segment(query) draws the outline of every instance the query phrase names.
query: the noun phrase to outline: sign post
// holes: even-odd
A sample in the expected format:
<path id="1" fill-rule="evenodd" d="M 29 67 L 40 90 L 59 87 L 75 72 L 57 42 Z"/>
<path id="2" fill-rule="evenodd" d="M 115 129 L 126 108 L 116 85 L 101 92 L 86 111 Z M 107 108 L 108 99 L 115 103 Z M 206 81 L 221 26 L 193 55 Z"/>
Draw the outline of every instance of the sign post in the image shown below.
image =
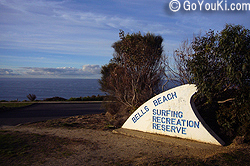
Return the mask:
<path id="1" fill-rule="evenodd" d="M 197 92 L 197 87 L 193 84 L 187 84 L 169 90 L 162 93 L 152 98 L 138 108 L 127 120 L 122 127 L 123 128 L 141 131 L 146 132 L 159 134 L 188 139 L 219 145 L 225 145 L 224 141 L 219 138 L 209 127 L 204 121 L 199 114 L 191 100 L 193 94 Z"/>

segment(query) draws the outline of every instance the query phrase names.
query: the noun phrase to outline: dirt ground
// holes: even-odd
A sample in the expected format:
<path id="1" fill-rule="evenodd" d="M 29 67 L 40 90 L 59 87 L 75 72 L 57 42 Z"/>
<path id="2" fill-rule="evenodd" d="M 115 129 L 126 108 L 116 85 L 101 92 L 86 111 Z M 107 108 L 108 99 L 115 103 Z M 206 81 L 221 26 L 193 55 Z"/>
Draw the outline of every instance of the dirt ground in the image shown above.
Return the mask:
<path id="1" fill-rule="evenodd" d="M 201 143 L 193 141 L 145 133 L 122 134 L 117 130 L 113 131 L 108 124 L 104 114 L 95 114 L 97 115 L 76 116 L 74 117 L 51 120 L 43 122 L 14 126 L 4 126 L 0 129 L 10 131 L 18 131 L 24 133 L 30 133 L 53 136 L 75 140 L 78 140 L 79 143 L 75 144 L 68 144 L 63 146 L 72 151 L 72 155 L 61 158 L 48 157 L 41 163 L 39 160 L 31 165 L 160 165 L 164 164 L 171 165 L 195 165 L 198 160 L 198 164 L 205 163 L 208 159 L 210 164 L 205 164 L 206 165 L 213 165 L 212 158 L 220 154 L 229 153 L 244 149 L 247 145 L 240 145 L 219 146 Z"/>

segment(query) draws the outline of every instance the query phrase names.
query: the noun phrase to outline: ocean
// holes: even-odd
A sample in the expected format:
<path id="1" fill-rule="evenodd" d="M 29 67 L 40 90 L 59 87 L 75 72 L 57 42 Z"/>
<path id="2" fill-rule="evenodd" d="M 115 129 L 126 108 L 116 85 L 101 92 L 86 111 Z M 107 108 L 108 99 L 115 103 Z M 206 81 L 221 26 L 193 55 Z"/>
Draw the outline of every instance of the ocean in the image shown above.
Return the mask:
<path id="1" fill-rule="evenodd" d="M 54 96 L 62 97 L 68 99 L 72 97 L 83 97 L 95 95 L 104 95 L 104 93 L 99 90 L 100 86 L 97 79 L 63 79 L 41 78 L 0 78 L 0 100 L 6 100 L 8 101 L 17 100 L 19 101 L 28 100 L 27 95 L 30 94 L 34 94 L 37 96 L 37 100 L 42 100 L 47 98 L 56 97 Z"/>

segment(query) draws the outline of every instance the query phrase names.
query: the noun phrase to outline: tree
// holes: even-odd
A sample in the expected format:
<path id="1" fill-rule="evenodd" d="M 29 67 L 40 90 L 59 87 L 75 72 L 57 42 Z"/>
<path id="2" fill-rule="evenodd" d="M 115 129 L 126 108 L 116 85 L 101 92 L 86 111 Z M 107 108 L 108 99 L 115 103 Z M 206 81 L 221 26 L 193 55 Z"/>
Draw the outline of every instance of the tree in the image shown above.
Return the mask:
<path id="1" fill-rule="evenodd" d="M 227 75 L 228 80 L 232 84 L 228 87 L 232 87 L 240 92 L 238 97 L 239 97 L 238 103 L 239 102 L 246 102 L 249 97 L 250 74 L 250 30 L 246 29 L 242 26 L 237 25 L 237 26 L 230 25 L 226 25 L 225 29 L 223 30 L 222 30 L 220 39 L 219 44 L 219 51 L 222 59 L 225 60 L 226 64 L 226 68 L 225 68 Z"/>
<path id="2" fill-rule="evenodd" d="M 187 68 L 191 75 L 193 82 L 198 86 L 198 97 L 201 102 L 201 110 L 206 110 L 208 115 L 215 115 L 218 124 L 222 129 L 224 134 L 228 137 L 232 138 L 238 135 L 244 135 L 242 136 L 250 135 L 249 130 L 250 124 L 249 122 L 250 118 L 249 103 L 250 95 L 249 91 L 250 87 L 249 63 L 250 57 L 250 31 L 239 25 L 229 25 L 227 24 L 224 29 L 220 32 L 215 33 L 212 29 L 203 36 L 199 36 L 195 38 L 192 44 L 192 48 L 194 52 L 191 57 L 187 62 Z"/>
<path id="3" fill-rule="evenodd" d="M 110 113 L 117 123 L 115 124 L 118 126 L 122 124 L 130 114 L 134 112 L 138 107 L 153 96 L 159 92 L 160 82 L 165 70 L 163 64 L 162 65 L 163 49 L 162 42 L 163 40 L 161 36 L 156 36 L 152 34 L 148 33 L 144 35 L 140 33 L 127 34 L 125 35 L 124 31 L 120 31 L 119 35 L 121 40 L 115 42 L 112 46 L 115 51 L 111 60 L 109 64 L 103 66 L 101 71 L 102 77 L 100 81 L 101 90 L 107 93 L 107 97 L 114 102 L 106 102 L 106 110 Z"/>
<path id="4" fill-rule="evenodd" d="M 179 48 L 173 52 L 173 58 L 172 62 L 170 59 L 165 59 L 164 61 L 166 68 L 165 76 L 167 81 L 165 83 L 162 88 L 164 91 L 165 86 L 170 82 L 176 86 L 181 85 L 187 84 L 188 83 L 192 83 L 191 74 L 187 68 L 187 63 L 191 58 L 193 53 L 192 44 L 188 39 L 184 41 L 183 41 Z"/>
<path id="5" fill-rule="evenodd" d="M 34 94 L 31 94 L 27 95 L 27 97 L 30 101 L 34 101 L 36 99 L 36 95 Z"/>
<path id="6" fill-rule="evenodd" d="M 221 98 L 221 94 L 229 90 L 235 90 L 241 93 L 242 95 L 241 99 L 242 101 L 249 97 L 249 93 L 246 93 L 245 88 L 249 87 L 249 76 L 250 42 L 250 31 L 241 26 L 227 25 L 220 33 L 216 33 L 212 30 L 208 32 L 205 36 L 201 37 L 196 37 L 192 45 L 194 53 L 188 63 L 189 70 L 192 74 L 193 79 L 197 85 L 199 90 L 199 93 L 206 97 L 210 102 L 217 102 Z"/>

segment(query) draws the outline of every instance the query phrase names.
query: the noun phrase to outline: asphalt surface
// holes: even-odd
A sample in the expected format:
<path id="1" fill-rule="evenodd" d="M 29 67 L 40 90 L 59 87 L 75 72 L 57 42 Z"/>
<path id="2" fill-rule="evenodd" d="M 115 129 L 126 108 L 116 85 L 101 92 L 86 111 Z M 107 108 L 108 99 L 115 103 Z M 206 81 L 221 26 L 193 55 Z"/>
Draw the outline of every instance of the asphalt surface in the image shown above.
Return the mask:
<path id="1" fill-rule="evenodd" d="M 8 125 L 9 126 L 14 126 L 20 124 L 31 122 L 35 122 L 64 117 L 74 116 L 78 115 L 95 114 L 104 112 L 104 109 L 101 108 L 101 103 L 37 103 L 30 106 L 24 107 L 2 112 L 0 112 L 0 126 Z"/>

